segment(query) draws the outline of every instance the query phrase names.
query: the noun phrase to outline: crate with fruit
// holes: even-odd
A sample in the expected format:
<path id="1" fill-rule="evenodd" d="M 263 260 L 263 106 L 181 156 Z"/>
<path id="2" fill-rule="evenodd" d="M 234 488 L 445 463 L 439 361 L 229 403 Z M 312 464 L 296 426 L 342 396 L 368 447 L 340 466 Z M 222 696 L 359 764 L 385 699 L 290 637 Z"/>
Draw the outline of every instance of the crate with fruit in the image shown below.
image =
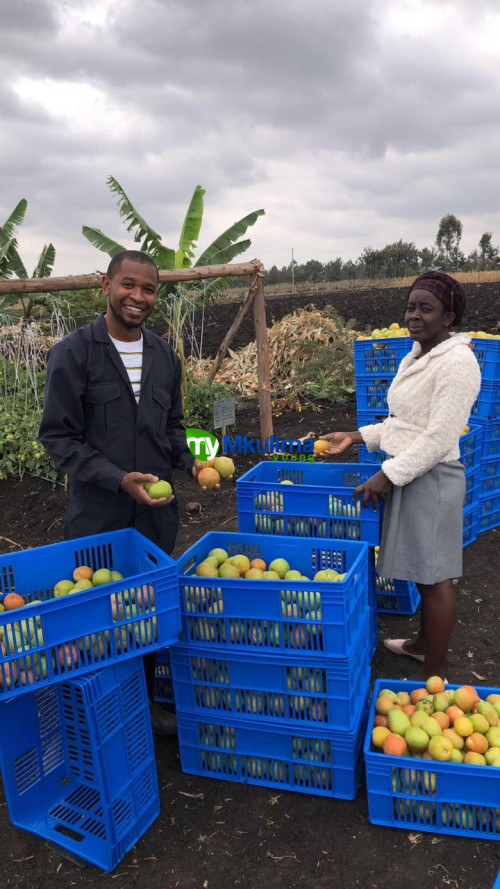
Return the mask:
<path id="1" fill-rule="evenodd" d="M 370 822 L 421 831 L 500 840 L 500 690 L 484 687 L 448 685 L 438 676 L 421 683 L 382 679 L 376 682 L 365 742 L 365 759 Z"/>
<path id="2" fill-rule="evenodd" d="M 0 556 L 0 701 L 114 662 L 163 647 L 177 640 L 180 627 L 176 563 L 161 550 L 133 529 L 125 529 Z"/>
<path id="3" fill-rule="evenodd" d="M 350 655 L 368 606 L 368 546 L 361 542 L 302 539 L 299 546 L 296 538 L 253 534 L 209 532 L 185 552 L 178 560 L 183 642 L 229 647 L 236 651 L 284 652 L 303 657 L 308 655 L 346 657 Z"/>
<path id="4" fill-rule="evenodd" d="M 373 474 L 372 464 L 333 463 L 315 464 L 294 464 L 287 461 L 266 461 L 257 464 L 236 482 L 237 492 L 238 524 L 243 533 L 257 533 L 296 537 L 359 540 L 375 545 L 379 543 L 382 509 L 375 511 L 371 505 L 362 510 L 360 501 L 353 498 L 354 489 Z"/>

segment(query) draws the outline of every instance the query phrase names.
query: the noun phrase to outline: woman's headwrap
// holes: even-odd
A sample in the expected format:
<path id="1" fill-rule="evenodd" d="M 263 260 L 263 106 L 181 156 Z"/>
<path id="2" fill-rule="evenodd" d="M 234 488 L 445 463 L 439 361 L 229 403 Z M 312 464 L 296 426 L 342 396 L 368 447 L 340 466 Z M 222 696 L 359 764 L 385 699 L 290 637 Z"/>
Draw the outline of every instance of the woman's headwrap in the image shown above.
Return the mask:
<path id="1" fill-rule="evenodd" d="M 453 312 L 455 315 L 455 323 L 460 324 L 466 305 L 466 297 L 465 292 L 460 283 L 450 276 L 444 273 L 431 271 L 420 275 L 413 283 L 410 289 L 409 294 L 414 290 L 421 290 L 428 291 L 440 301 L 447 312 Z"/>

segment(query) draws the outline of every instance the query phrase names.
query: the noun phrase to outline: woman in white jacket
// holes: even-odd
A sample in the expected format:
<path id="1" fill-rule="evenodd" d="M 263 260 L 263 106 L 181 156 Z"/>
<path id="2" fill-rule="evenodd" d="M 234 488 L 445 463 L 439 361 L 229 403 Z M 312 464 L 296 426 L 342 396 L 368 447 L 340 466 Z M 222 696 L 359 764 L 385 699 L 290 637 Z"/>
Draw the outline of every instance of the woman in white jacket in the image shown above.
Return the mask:
<path id="1" fill-rule="evenodd" d="M 329 453 L 340 454 L 353 444 L 364 443 L 370 452 L 380 448 L 388 454 L 379 471 L 356 489 L 354 497 L 361 496 L 365 507 L 371 499 L 375 508 L 379 497 L 386 500 L 377 571 L 381 576 L 416 582 L 421 596 L 421 622 L 419 634 L 413 639 L 387 639 L 384 644 L 391 651 L 414 658 L 422 664 L 413 678 L 424 679 L 432 675 L 445 677 L 448 647 L 455 623 L 455 600 L 453 580 L 462 574 L 462 522 L 465 487 L 464 469 L 459 460 L 459 438 L 480 388 L 481 378 L 478 364 L 468 344 L 471 340 L 464 334 L 449 335 L 451 326 L 461 322 L 465 306 L 465 294 L 459 283 L 445 273 L 431 272 L 418 277 L 410 289 L 404 320 L 414 341 L 412 351 L 402 360 L 387 396 L 389 415 L 383 423 L 364 427 L 354 432 L 339 432 L 324 436 L 331 441 Z"/>

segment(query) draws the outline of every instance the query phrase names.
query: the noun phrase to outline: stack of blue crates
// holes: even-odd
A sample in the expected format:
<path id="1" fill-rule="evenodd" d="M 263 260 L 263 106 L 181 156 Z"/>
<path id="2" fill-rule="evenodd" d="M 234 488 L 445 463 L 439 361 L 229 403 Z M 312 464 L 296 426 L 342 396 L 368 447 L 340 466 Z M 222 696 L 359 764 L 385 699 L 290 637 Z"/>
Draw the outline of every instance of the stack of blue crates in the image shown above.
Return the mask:
<path id="1" fill-rule="evenodd" d="M 460 460 L 464 463 L 466 478 L 466 494 L 464 506 L 463 547 L 473 542 L 481 531 L 500 525 L 500 341 L 474 338 L 471 343 L 482 372 L 482 384 L 480 394 L 472 410 L 469 422 L 470 431 L 462 435 L 460 441 Z M 412 348 L 413 341 L 409 336 L 391 339 L 363 340 L 354 343 L 358 427 L 384 421 L 387 415 L 387 392 L 401 360 Z M 379 611 L 413 614 L 419 603 L 419 594 L 414 584 L 381 578 L 375 575 Z M 358 452 L 360 463 L 382 463 L 386 456 L 381 450 L 370 454 L 365 445 L 359 445 Z"/>
<path id="2" fill-rule="evenodd" d="M 0 652 L 0 764 L 11 822 L 110 872 L 159 814 L 159 798 L 148 701 L 143 672 L 143 654 L 177 641 L 180 624 L 176 562 L 132 528 L 0 556 L 0 601 L 13 592 L 24 596 L 25 606 L 0 613 L 0 630 L 4 643 Z M 120 571 L 125 577 L 111 583 L 58 598 L 54 596 L 53 586 L 81 565 Z"/>
<path id="3" fill-rule="evenodd" d="M 483 435 L 479 476 L 478 497 L 474 512 L 476 534 L 500 526 L 500 340 L 473 338 L 474 353 L 480 366 L 483 380 L 480 394 L 472 411 L 471 420 L 482 427 Z"/>
<path id="4" fill-rule="evenodd" d="M 307 538 L 242 532 L 207 534 L 178 559 L 183 643 L 170 649 L 170 662 L 176 706 L 182 770 L 194 774 L 338 798 L 353 799 L 357 793 L 362 763 L 362 745 L 370 685 L 368 582 L 368 546 L 360 541 Z M 341 581 L 248 579 L 196 575 L 196 567 L 214 548 L 221 548 L 231 556 L 239 554 L 268 563 L 282 557 L 300 574 L 312 579 L 320 569 L 334 569 L 345 576 Z"/>

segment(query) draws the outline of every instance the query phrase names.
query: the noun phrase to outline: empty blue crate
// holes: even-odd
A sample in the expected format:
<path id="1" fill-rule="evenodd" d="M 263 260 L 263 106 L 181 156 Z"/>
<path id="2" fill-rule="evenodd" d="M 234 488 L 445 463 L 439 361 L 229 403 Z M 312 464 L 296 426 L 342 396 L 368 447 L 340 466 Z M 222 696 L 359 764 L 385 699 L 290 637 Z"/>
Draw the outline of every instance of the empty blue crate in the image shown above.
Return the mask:
<path id="1" fill-rule="evenodd" d="M 154 687 L 154 697 L 157 702 L 162 703 L 173 704 L 174 702 L 170 658 L 170 649 L 166 648 L 157 651 L 156 656 L 155 682 Z"/>
<path id="2" fill-rule="evenodd" d="M 158 547 L 133 529 L 125 529 L 0 556 L 0 603 L 10 592 L 24 596 L 27 605 L 0 614 L 0 634 L 5 640 L 0 652 L 0 701 L 112 663 L 157 649 L 178 640 L 180 625 L 176 563 Z M 63 578 L 71 578 L 75 568 L 83 565 L 95 570 L 104 568 L 119 571 L 124 579 L 56 598 L 53 589 L 55 584 Z"/>
<path id="3" fill-rule="evenodd" d="M 243 653 L 195 645 L 177 645 L 172 648 L 171 665 L 176 699 L 182 703 L 182 709 L 195 712 L 205 718 L 230 714 L 237 720 L 248 717 L 271 724 L 288 724 L 291 730 L 304 725 L 314 728 L 321 724 L 340 730 L 351 730 L 357 724 L 368 693 L 370 678 L 368 643 L 369 616 L 367 610 L 354 650 L 349 658 L 332 658 L 324 659 L 311 657 L 300 663 L 284 654 Z"/>
<path id="4" fill-rule="evenodd" d="M 369 376 L 384 377 L 396 374 L 401 360 L 412 349 L 413 343 L 411 337 L 397 337 L 382 339 L 370 339 L 354 342 L 354 352 L 355 372 L 356 376 Z"/>
<path id="5" fill-rule="evenodd" d="M 496 381 L 500 380 L 500 340 L 490 340 L 472 337 L 471 347 L 478 362 L 480 367 L 482 379 L 488 381 Z"/>
<path id="6" fill-rule="evenodd" d="M 204 718 L 198 714 L 177 711 L 179 748 L 183 772 L 235 782 L 252 784 L 334 798 L 355 799 L 361 775 L 363 738 L 366 715 L 366 706 L 354 731 L 336 732 L 328 728 L 308 728 L 299 725 L 293 730 L 287 725 L 264 725 L 250 719 L 235 721 L 234 717 L 206 714 Z"/>
<path id="7" fill-rule="evenodd" d="M 107 871 L 112 871 L 157 817 L 160 810 L 155 759 L 142 658 L 136 659 L 32 692 L 0 704 L 0 759 L 6 799 L 12 823 Z"/>
<path id="8" fill-rule="evenodd" d="M 237 504 L 239 529 L 245 533 L 260 533 L 298 537 L 361 540 L 376 545 L 379 541 L 382 510 L 374 511 L 371 505 L 366 509 L 362 508 L 360 500 L 353 500 L 354 489 L 373 474 L 373 465 L 332 463 L 328 464 L 292 464 L 286 461 L 268 461 L 260 463 L 237 480 Z"/>
<path id="9" fill-rule="evenodd" d="M 183 641 L 244 651 L 252 650 L 291 654 L 306 660 L 308 653 L 321 656 L 348 657 L 357 641 L 359 629 L 365 618 L 368 601 L 368 548 L 365 543 L 327 540 L 323 541 L 238 533 L 209 532 L 179 558 L 178 563 Z M 283 558 L 303 575 L 312 578 L 319 570 L 332 569 L 345 576 L 342 581 L 320 580 L 291 580 L 228 578 L 196 575 L 196 567 L 215 548 L 223 548 L 231 557 L 241 553 L 250 559 L 259 558 L 268 563 L 277 558 Z"/>
<path id="10" fill-rule="evenodd" d="M 500 380 L 495 381 L 483 381 L 479 395 L 471 410 L 471 419 L 473 422 L 477 419 L 500 422 Z"/>
<path id="11" fill-rule="evenodd" d="M 375 713 L 374 703 L 372 704 L 367 727 L 364 749 L 369 813 L 371 823 L 415 831 L 475 838 L 500 840 L 500 770 L 492 767 L 387 755 L 372 748 L 371 735 Z M 422 684 L 392 679 L 378 679 L 375 684 L 373 702 L 383 688 L 410 693 Z M 482 699 L 493 693 L 498 693 L 498 689 L 482 687 L 479 689 Z M 448 685 L 449 690 L 457 689 L 457 685 Z"/>
<path id="12" fill-rule="evenodd" d="M 500 491 L 493 495 L 487 494 L 480 495 L 478 505 L 476 510 L 477 534 L 500 526 Z"/>
<path id="13" fill-rule="evenodd" d="M 387 411 L 387 393 L 392 380 L 389 378 L 381 379 L 371 376 L 368 377 L 356 377 L 356 399 L 357 409 L 360 411 L 368 410 Z"/>

